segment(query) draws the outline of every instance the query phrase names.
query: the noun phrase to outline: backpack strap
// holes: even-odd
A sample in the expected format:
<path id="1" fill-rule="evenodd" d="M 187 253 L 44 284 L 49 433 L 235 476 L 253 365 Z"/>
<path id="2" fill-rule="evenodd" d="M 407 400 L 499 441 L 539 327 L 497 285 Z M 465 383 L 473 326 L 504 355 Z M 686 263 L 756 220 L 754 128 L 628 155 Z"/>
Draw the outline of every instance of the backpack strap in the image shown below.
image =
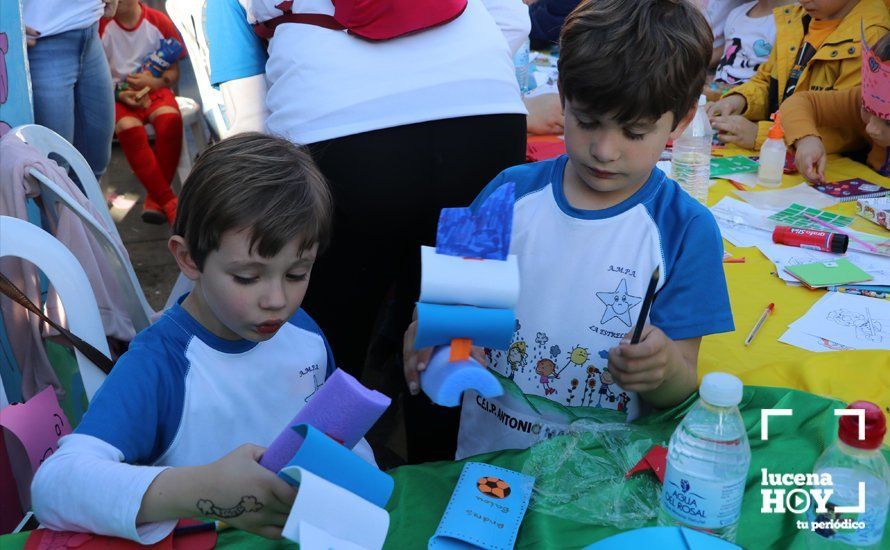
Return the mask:
<path id="1" fill-rule="evenodd" d="M 23 292 L 0 272 L 0 293 L 5 295 L 37 316 L 57 331 L 66 340 L 89 360 L 107 375 L 114 365 L 113 361 L 97 349 L 55 322 L 44 314 L 42 310 L 32 303 Z"/>
<path id="2" fill-rule="evenodd" d="M 263 22 L 258 22 L 253 25 L 254 32 L 260 37 L 268 41 L 273 37 L 276 27 L 285 23 L 297 23 L 308 24 L 326 28 L 333 30 L 345 30 L 346 28 L 336 20 L 333 16 L 324 14 L 305 14 L 301 13 L 295 14 L 291 13 L 289 14 L 284 14 Z"/>

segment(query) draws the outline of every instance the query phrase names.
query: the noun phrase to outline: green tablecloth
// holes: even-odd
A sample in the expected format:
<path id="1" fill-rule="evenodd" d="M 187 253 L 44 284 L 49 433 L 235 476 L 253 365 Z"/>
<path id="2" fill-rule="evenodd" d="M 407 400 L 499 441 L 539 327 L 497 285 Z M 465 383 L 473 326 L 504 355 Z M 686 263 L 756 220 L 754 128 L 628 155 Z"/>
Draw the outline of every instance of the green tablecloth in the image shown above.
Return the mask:
<path id="1" fill-rule="evenodd" d="M 761 514 L 761 467 L 772 473 L 809 473 L 819 455 L 836 438 L 837 420 L 832 411 L 843 406 L 840 402 L 799 391 L 781 388 L 746 387 L 741 410 L 748 430 L 752 456 L 737 543 L 746 548 L 804 548 L 803 536 L 794 523 L 801 518 L 792 514 Z M 391 472 L 395 480 L 395 490 L 388 507 L 392 515 L 386 546 L 394 549 L 425 548 L 444 511 L 463 466 L 463 462 L 440 462 L 399 468 Z M 530 509 L 524 519 L 517 541 L 517 548 L 578 548 L 619 532 L 617 528 L 585 524 Z M 221 533 L 218 547 L 254 549 L 294 547 L 293 543 L 266 540 L 240 531 L 230 530 Z M 679 421 L 694 401 L 690 401 L 670 410 L 643 418 L 637 422 L 667 440 Z M 532 451 L 502 451 L 472 458 L 521 472 Z M 791 417 L 772 417 L 769 441 L 760 441 L 762 408 L 791 408 L 795 414 Z M 2 550 L 16 550 L 23 547 L 26 535 L 0 537 Z M 585 450 L 596 456 L 607 456 L 607 449 L 593 447 Z M 884 453 L 890 460 L 890 452 L 885 447 Z"/>

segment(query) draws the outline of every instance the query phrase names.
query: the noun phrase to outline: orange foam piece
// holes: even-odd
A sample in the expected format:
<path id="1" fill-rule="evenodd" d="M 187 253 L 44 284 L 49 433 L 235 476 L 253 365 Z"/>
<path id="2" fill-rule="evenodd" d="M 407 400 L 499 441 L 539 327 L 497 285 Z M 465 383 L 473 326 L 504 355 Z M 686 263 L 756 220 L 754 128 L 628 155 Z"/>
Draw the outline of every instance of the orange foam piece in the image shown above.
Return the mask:
<path id="1" fill-rule="evenodd" d="M 456 338 L 451 340 L 451 347 L 450 351 L 449 362 L 455 362 L 468 360 L 470 357 L 470 353 L 472 346 L 472 340 L 467 338 Z"/>

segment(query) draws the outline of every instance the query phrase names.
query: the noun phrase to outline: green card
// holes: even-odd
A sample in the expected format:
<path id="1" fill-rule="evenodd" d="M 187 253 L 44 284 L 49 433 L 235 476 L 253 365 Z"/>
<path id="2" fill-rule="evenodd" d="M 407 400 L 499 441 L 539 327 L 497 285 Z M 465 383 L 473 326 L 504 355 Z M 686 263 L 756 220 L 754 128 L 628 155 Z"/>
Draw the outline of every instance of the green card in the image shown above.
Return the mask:
<path id="1" fill-rule="evenodd" d="M 823 222 L 839 227 L 845 227 L 851 224 L 854 220 L 854 218 L 793 203 L 789 207 L 768 217 L 774 221 L 781 225 L 787 225 L 800 228 L 822 230 L 826 230 L 826 227 L 806 217 L 811 216 Z"/>
<path id="2" fill-rule="evenodd" d="M 741 155 L 736 156 L 712 158 L 710 160 L 710 178 L 719 178 L 737 173 L 754 172 L 758 171 L 758 163 L 747 156 Z"/>
<path id="3" fill-rule="evenodd" d="M 834 260 L 830 260 L 786 267 L 786 271 L 810 288 L 816 288 L 865 282 L 873 277 L 845 258 L 839 258 Z"/>

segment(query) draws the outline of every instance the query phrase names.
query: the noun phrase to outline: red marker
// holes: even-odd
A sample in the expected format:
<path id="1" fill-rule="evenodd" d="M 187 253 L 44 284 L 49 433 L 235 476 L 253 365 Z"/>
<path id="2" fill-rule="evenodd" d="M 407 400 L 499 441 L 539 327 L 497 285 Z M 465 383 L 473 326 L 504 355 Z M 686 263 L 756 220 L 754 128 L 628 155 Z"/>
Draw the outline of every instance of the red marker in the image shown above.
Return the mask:
<path id="1" fill-rule="evenodd" d="M 764 311 L 757 322 L 748 335 L 744 343 L 745 347 L 749 345 L 757 334 L 767 319 L 774 309 L 774 303 L 770 303 Z"/>

